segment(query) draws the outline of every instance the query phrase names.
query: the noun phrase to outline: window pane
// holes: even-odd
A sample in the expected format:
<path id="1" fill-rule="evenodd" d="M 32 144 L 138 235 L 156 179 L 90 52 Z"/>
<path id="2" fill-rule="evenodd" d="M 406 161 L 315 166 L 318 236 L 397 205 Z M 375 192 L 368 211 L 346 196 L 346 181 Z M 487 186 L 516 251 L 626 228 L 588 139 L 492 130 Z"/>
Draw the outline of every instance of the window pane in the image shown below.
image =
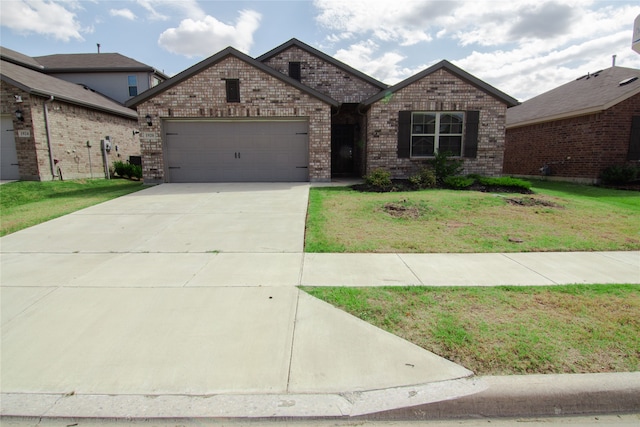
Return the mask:
<path id="1" fill-rule="evenodd" d="M 137 96 L 137 87 L 133 86 L 130 86 L 129 89 L 129 96 Z"/>
<path id="2" fill-rule="evenodd" d="M 418 137 L 412 137 L 412 150 L 411 155 L 416 157 L 425 156 L 434 156 L 434 136 L 420 136 Z"/>
<path id="3" fill-rule="evenodd" d="M 137 79 L 135 75 L 131 75 L 133 76 L 128 76 L 128 85 L 131 86 L 137 86 Z"/>
<path id="4" fill-rule="evenodd" d="M 441 115 L 440 122 L 440 134 L 458 134 L 462 133 L 462 128 L 463 118 L 462 114 L 454 113 L 447 113 Z"/>
<path id="5" fill-rule="evenodd" d="M 442 136 L 442 134 L 439 138 L 439 144 L 438 151 L 441 153 L 447 152 L 451 153 L 456 156 L 461 156 L 461 146 L 462 136 Z"/>

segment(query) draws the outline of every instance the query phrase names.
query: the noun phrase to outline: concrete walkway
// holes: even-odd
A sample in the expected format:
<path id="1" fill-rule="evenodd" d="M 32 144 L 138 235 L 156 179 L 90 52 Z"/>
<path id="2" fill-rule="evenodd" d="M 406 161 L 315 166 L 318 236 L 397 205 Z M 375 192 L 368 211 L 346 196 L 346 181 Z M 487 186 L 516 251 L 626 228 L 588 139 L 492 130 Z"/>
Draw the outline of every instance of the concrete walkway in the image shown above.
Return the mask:
<path id="1" fill-rule="evenodd" d="M 355 416 L 477 395 L 491 388 L 491 382 L 473 377 L 470 371 L 376 328 L 298 290 L 297 286 L 459 285 L 545 285 L 567 283 L 640 283 L 640 252 L 505 254 L 304 254 L 302 245 L 309 184 L 163 184 L 0 238 L 2 348 L 0 378 L 2 415 L 84 417 L 188 417 Z"/>

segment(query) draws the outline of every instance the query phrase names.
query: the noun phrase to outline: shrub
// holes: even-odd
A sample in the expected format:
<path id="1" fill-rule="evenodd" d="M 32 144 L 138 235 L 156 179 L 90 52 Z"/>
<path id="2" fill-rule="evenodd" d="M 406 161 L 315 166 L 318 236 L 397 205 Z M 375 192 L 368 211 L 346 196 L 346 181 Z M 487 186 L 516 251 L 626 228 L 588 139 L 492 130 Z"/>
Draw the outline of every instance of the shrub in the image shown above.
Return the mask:
<path id="1" fill-rule="evenodd" d="M 142 179 L 142 170 L 141 166 L 131 164 L 127 162 L 115 161 L 113 165 L 114 173 L 119 176 L 125 178 L 131 178 Z"/>
<path id="2" fill-rule="evenodd" d="M 631 166 L 618 165 L 614 165 L 606 168 L 602 171 L 600 177 L 603 183 L 606 184 L 616 185 L 625 184 L 635 180 L 638 176 L 638 168 Z"/>
<path id="3" fill-rule="evenodd" d="M 463 169 L 463 160 L 455 158 L 452 159 L 453 153 L 445 151 L 446 152 L 437 152 L 433 159 L 429 160 L 430 165 L 433 167 L 437 183 L 442 184 L 447 177 L 458 175 Z"/>
<path id="4" fill-rule="evenodd" d="M 516 188 L 524 190 L 530 190 L 531 186 L 530 182 L 525 180 L 509 177 L 478 177 L 477 180 L 479 184 L 487 186 L 500 187 L 505 187 Z"/>
<path id="5" fill-rule="evenodd" d="M 365 184 L 381 188 L 386 188 L 392 186 L 391 176 L 390 172 L 383 169 L 374 169 L 370 174 L 365 176 L 364 179 Z"/>
<path id="6" fill-rule="evenodd" d="M 449 176 L 444 179 L 444 183 L 446 186 L 456 190 L 462 190 L 467 188 L 474 184 L 475 179 L 470 177 L 464 176 Z"/>
<path id="7" fill-rule="evenodd" d="M 409 177 L 409 181 L 412 185 L 418 189 L 432 188 L 436 186 L 436 177 L 434 171 L 428 168 L 422 168 L 418 174 Z"/>

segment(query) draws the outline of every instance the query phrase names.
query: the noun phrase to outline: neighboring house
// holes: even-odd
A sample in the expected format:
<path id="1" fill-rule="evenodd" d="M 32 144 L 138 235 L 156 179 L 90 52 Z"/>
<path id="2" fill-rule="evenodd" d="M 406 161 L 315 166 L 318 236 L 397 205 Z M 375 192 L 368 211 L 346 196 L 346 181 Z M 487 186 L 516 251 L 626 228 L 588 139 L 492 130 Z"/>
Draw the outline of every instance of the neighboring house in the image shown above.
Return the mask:
<path id="1" fill-rule="evenodd" d="M 83 85 L 112 99 L 123 104 L 128 100 L 166 80 L 168 76 L 147 65 L 117 53 L 88 53 L 86 54 L 58 54 L 36 57 L 32 58 L 38 63 L 43 66 L 42 71 L 47 74 L 69 82 Z"/>
<path id="2" fill-rule="evenodd" d="M 466 171 L 494 175 L 501 174 L 506 109 L 517 101 L 449 63 L 444 61 L 390 88 L 384 84 L 293 38 L 288 42 L 255 59 L 232 48 L 227 48 L 127 102 L 127 106 L 137 108 L 141 127 L 141 146 L 145 182 L 248 181 L 328 181 L 337 176 L 362 176 L 377 168 L 386 168 L 396 177 L 406 177 L 423 167 L 436 150 L 450 150 L 464 158 Z"/>
<path id="3" fill-rule="evenodd" d="M 503 173 L 528 177 L 544 176 L 559 179 L 593 183 L 597 181 L 602 171 L 609 166 L 628 163 L 638 165 L 640 160 L 640 70 L 621 67 L 612 67 L 592 74 L 588 74 L 509 109 L 507 113 L 507 140 Z"/>
<path id="4" fill-rule="evenodd" d="M 64 179 L 99 177 L 105 177 L 105 165 L 112 166 L 114 160 L 127 161 L 131 155 L 140 155 L 137 113 L 119 103 L 83 86 L 65 81 L 43 73 L 38 61 L 3 47 L 0 51 L 0 94 L 1 98 L 0 109 L 2 128 L 0 161 L 0 179 L 45 180 L 60 179 L 58 167 Z M 110 152 L 102 153 L 101 146 L 102 140 L 109 140 L 112 148 Z"/>

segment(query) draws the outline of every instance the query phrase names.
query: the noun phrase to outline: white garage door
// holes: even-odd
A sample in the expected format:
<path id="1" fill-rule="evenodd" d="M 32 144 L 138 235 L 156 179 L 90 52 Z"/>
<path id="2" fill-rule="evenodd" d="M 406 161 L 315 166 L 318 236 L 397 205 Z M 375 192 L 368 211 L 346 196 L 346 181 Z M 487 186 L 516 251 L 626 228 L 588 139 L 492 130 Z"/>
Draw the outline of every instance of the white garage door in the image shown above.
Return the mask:
<path id="1" fill-rule="evenodd" d="M 19 180 L 19 172 L 17 154 L 15 142 L 13 124 L 11 116 L 1 116 L 1 123 L 0 146 L 0 179 L 5 180 Z"/>
<path id="2" fill-rule="evenodd" d="M 304 120 L 281 120 L 259 121 L 236 120 L 220 121 L 164 121 L 165 145 L 169 182 L 243 182 L 308 181 L 308 122 Z"/>

